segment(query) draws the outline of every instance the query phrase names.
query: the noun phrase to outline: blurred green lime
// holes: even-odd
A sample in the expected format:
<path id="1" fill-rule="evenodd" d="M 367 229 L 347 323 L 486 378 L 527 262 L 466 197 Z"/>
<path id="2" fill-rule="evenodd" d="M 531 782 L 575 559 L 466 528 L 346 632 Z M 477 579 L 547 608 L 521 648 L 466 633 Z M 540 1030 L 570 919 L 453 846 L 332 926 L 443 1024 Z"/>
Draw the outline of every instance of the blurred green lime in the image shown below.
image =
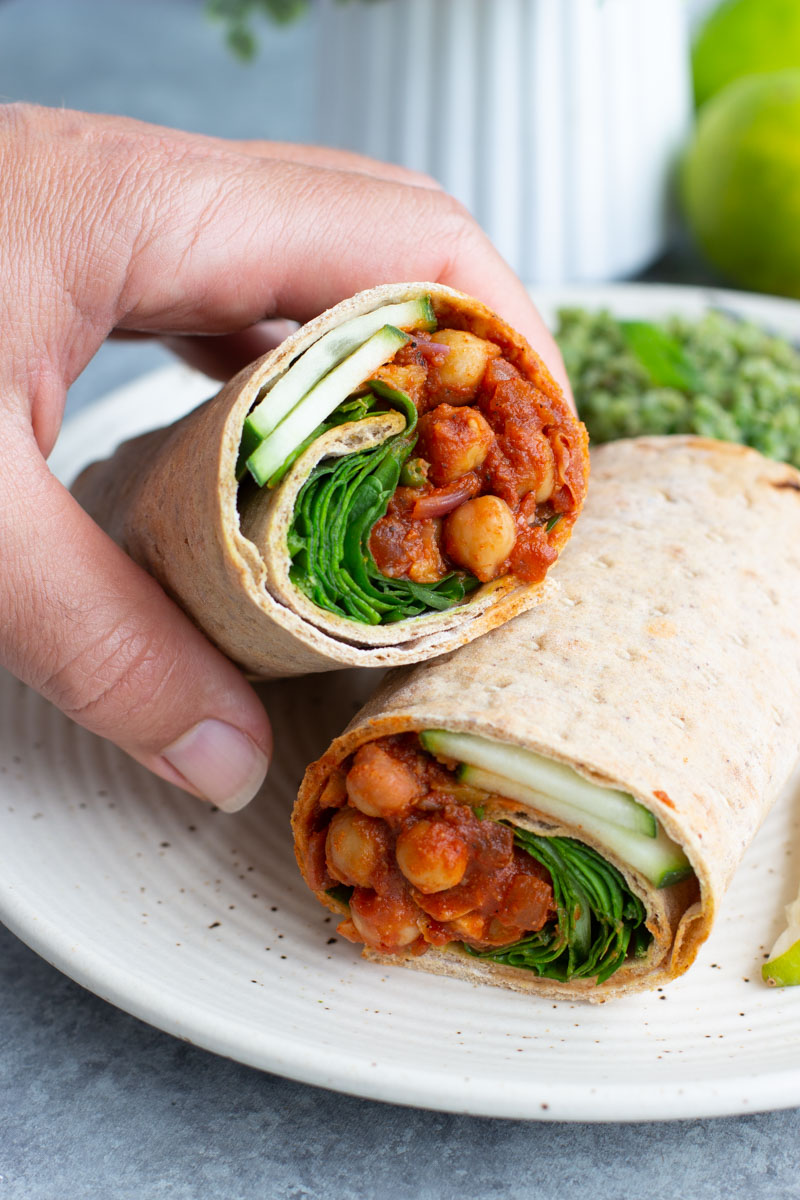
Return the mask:
<path id="1" fill-rule="evenodd" d="M 800 297 L 800 69 L 746 78 L 730 85 L 703 108 L 682 168 L 682 188 L 685 212 L 691 229 L 708 258 L 732 279 L 746 288 Z"/>
<path id="2" fill-rule="evenodd" d="M 693 71 L 696 102 L 699 106 L 731 82 L 745 75 L 778 71 L 788 68 L 800 68 L 800 0 L 725 0 L 711 15 L 700 31 L 693 48 Z"/>

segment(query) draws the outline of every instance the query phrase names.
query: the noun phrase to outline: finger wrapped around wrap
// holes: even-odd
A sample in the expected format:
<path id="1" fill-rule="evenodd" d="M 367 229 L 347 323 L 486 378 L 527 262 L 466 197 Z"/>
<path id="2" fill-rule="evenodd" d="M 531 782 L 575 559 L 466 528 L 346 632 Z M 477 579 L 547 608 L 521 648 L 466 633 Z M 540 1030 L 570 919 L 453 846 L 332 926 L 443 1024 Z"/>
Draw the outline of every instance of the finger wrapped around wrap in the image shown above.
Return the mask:
<path id="1" fill-rule="evenodd" d="M 150 571 L 218 646 L 252 675 L 266 678 L 317 672 L 347 665 L 382 666 L 422 661 L 468 642 L 537 603 L 548 586 L 544 573 L 569 537 L 584 496 L 588 467 L 585 433 L 540 359 L 520 336 L 481 303 L 435 284 L 403 284 L 378 287 L 339 304 L 302 328 L 277 349 L 246 368 L 207 403 L 173 425 L 124 443 L 109 460 L 91 465 L 75 483 L 73 493 L 96 520 L 138 562 Z M 437 607 L 411 616 L 390 612 L 386 623 L 371 615 L 362 620 L 317 602 L 312 580 L 299 585 L 291 541 L 299 496 L 321 467 L 401 438 L 407 419 L 388 401 L 362 418 L 322 431 L 272 486 L 257 488 L 249 477 L 241 481 L 240 448 L 245 421 L 260 404 L 269 403 L 273 387 L 320 339 L 357 317 L 428 295 L 439 325 L 485 338 L 535 399 L 537 427 L 550 437 L 558 475 L 553 500 L 527 519 L 542 546 L 541 569 L 520 574 L 505 568 L 483 582 L 455 563 L 441 586 L 454 588 Z M 488 486 L 476 469 L 468 474 L 464 497 Z M 364 541 L 357 568 L 366 562 L 374 577 L 375 565 Z M 426 522 L 441 543 L 441 519 Z M 424 479 L 419 495 L 442 492 Z M 524 515 L 514 510 L 518 543 Z"/>
<path id="2" fill-rule="evenodd" d="M 699 951 L 739 860 L 793 768 L 800 746 L 800 475 L 741 446 L 682 437 L 640 439 L 609 444 L 592 453 L 593 486 L 581 521 L 557 568 L 559 588 L 538 607 L 469 646 L 422 666 L 393 672 L 323 757 L 307 769 L 293 814 L 297 861 L 320 901 L 344 916 L 343 933 L 367 945 L 366 956 L 467 979 L 558 997 L 596 1000 L 664 983 L 686 971 Z M 450 891 L 425 891 L 427 863 L 404 852 L 410 880 L 398 866 L 403 839 L 414 848 L 413 826 L 454 825 L 470 855 L 487 820 L 514 831 L 516 863 L 527 833 L 561 846 L 586 846 L 614 868 L 645 913 L 628 952 L 606 979 L 570 973 L 566 953 L 559 959 L 561 979 L 504 961 L 486 912 L 510 921 L 500 902 L 476 907 L 473 924 L 443 923 L 479 936 L 472 941 L 446 938 L 429 914 L 460 911 L 455 902 L 470 878 L 470 865 Z M 571 779 L 595 784 L 596 813 L 552 809 L 518 785 L 486 787 L 492 776 L 462 765 L 480 761 L 488 750 L 515 748 L 568 768 Z M 388 753 L 385 795 L 398 791 L 393 765 L 410 767 L 423 782 L 406 808 L 382 813 L 389 867 L 354 881 L 363 861 L 339 831 L 360 830 L 379 809 L 364 806 L 365 780 L 380 803 L 378 755 Z M 597 816 L 611 791 L 636 819 L 655 820 L 658 838 L 686 868 L 654 880 L 626 857 Z M 369 896 L 369 886 L 397 897 L 406 922 L 380 939 L 381 906 Z M 552 900 L 546 932 L 556 930 L 564 914 Z M 367 915 L 353 925 L 353 902 Z M 441 730 L 467 739 L 443 741 Z"/>

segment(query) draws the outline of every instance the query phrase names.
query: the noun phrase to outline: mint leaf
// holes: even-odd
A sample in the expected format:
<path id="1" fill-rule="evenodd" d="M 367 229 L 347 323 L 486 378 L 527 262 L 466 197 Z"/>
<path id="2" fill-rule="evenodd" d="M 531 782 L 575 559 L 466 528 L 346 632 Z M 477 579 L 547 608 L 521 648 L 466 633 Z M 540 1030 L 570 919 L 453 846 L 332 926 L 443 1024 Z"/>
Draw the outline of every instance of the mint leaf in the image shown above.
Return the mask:
<path id="1" fill-rule="evenodd" d="M 686 393 L 700 391 L 701 383 L 697 369 L 678 342 L 661 328 L 646 321 L 620 321 L 620 328 L 628 349 L 647 372 L 652 382 L 659 387 L 667 387 Z"/>

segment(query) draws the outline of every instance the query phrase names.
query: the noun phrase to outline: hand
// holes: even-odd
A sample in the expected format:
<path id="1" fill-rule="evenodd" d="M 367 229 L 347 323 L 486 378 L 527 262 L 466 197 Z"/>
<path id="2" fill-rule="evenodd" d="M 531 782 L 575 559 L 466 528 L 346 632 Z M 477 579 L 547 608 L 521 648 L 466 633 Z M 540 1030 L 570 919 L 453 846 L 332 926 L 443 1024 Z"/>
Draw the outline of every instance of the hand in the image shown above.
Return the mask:
<path id="1" fill-rule="evenodd" d="M 478 296 L 525 334 L 566 388 L 560 357 L 522 286 L 463 209 L 428 179 L 351 154 L 269 143 L 230 143 L 115 118 L 12 105 L 0 107 L 0 277 L 3 281 L 0 439 L 5 454 L 0 479 L 0 662 L 86 728 L 113 741 L 157 774 L 230 812 L 250 801 L 265 777 L 272 745 L 264 707 L 236 668 L 205 639 L 158 585 L 99 530 L 48 470 L 45 460 L 58 434 L 67 389 L 112 331 L 180 335 L 184 351 L 205 368 L 231 373 L 266 348 L 263 318 L 303 321 L 358 290 L 386 281 L 431 279 Z"/>

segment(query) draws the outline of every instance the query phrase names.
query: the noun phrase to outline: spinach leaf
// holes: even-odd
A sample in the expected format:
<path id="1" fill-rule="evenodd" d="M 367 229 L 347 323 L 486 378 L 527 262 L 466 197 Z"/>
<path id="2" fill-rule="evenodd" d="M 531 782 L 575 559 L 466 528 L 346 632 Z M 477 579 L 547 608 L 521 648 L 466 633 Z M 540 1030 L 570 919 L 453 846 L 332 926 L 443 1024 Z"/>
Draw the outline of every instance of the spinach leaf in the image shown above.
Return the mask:
<path id="1" fill-rule="evenodd" d="M 339 884 L 326 889 L 326 894 L 339 903 L 348 906 L 354 889 L 349 886 Z"/>
<path id="2" fill-rule="evenodd" d="M 547 868 L 551 877 L 558 917 L 542 929 L 511 945 L 485 951 L 463 947 L 472 956 L 534 971 L 538 976 L 560 980 L 595 977 L 598 984 L 605 982 L 621 967 L 630 952 L 637 957 L 645 954 L 652 938 L 644 923 L 646 914 L 643 904 L 630 890 L 623 876 L 595 850 L 575 840 L 561 837 L 542 837 L 520 829 L 514 829 L 515 843 Z"/>
<path id="3" fill-rule="evenodd" d="M 351 620 L 372 625 L 391 623 L 429 611 L 443 611 L 459 603 L 479 582 L 465 572 L 451 572 L 436 583 L 424 584 L 382 576 L 368 547 L 369 537 L 376 522 L 384 515 L 399 482 L 401 471 L 416 443 L 417 411 L 409 396 L 378 381 L 371 381 L 371 396 L 344 404 L 306 440 L 305 446 L 336 424 L 361 419 L 375 412 L 381 401 L 401 410 L 407 418 L 406 430 L 375 447 L 319 463 L 299 492 L 287 543 L 292 561 L 289 579 L 317 606 Z M 283 475 L 305 445 L 293 454 L 269 483 Z"/>

